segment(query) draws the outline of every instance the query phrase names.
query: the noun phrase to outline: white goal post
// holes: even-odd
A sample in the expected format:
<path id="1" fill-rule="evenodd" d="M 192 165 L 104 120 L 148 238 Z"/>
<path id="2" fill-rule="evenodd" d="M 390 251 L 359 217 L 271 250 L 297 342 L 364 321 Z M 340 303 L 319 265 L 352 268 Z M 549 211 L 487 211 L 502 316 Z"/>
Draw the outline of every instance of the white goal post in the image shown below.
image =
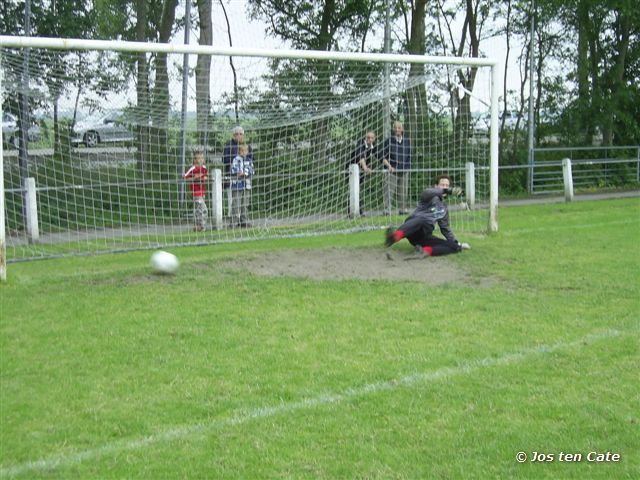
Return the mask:
<path id="1" fill-rule="evenodd" d="M 389 212 L 381 191 L 387 188 L 387 173 L 378 161 L 391 121 L 401 122 L 411 143 L 412 160 L 406 195 L 411 210 L 420 191 L 438 174 L 450 174 L 460 186 L 473 185 L 473 204 L 452 208 L 454 228 L 464 231 L 496 232 L 498 228 L 498 97 L 500 90 L 499 64 L 495 59 L 243 48 L 51 38 L 0 36 L 0 103 L 4 137 L 0 153 L 0 277 L 6 278 L 6 261 L 158 247 L 375 229 L 401 221 L 404 210 Z M 170 113 L 178 110 L 181 85 L 177 58 L 190 55 L 189 110 L 193 110 L 201 91 L 193 72 L 197 57 L 206 56 L 212 61 L 206 122 L 201 124 L 201 113 L 182 124 Z M 242 126 L 254 160 L 253 189 L 248 201 L 249 219 L 242 209 L 241 184 L 221 158 L 236 126 Z M 205 189 L 207 210 L 205 233 L 197 231 L 198 213 L 191 208 L 191 179 L 182 180 L 194 152 L 203 150 L 209 174 Z M 378 133 L 378 153 L 374 156 L 371 175 L 355 182 L 361 171 L 348 164 L 357 143 L 369 129 Z M 28 96 L 30 116 L 35 112 L 40 122 L 28 149 L 8 143 L 19 137 L 15 123 L 5 131 L 4 116 L 16 122 L 23 97 Z M 83 110 L 103 114 L 101 129 L 89 127 L 81 129 Z M 459 108 L 464 95 L 480 97 L 481 113 Z M 464 70 L 474 69 L 475 89 L 460 88 L 459 75 Z M 146 64 L 148 84 L 136 91 L 142 77 L 134 77 L 141 61 Z M 179 152 L 178 132 L 188 133 L 188 152 Z M 124 132 L 110 140 L 106 130 L 125 122 Z M 105 116 L 112 106 L 125 113 L 126 119 Z M 486 129 L 477 133 L 474 128 L 476 117 L 484 117 Z M 154 87 L 166 82 L 164 103 Z M 139 107 L 142 95 L 150 96 L 147 111 Z M 26 222 L 26 199 L 30 194 L 32 211 Z M 391 76 L 383 77 L 381 65 L 391 65 Z M 57 112 L 74 110 L 72 119 Z M 470 163 L 473 180 L 466 179 Z M 29 64 L 25 80 L 23 66 Z"/>

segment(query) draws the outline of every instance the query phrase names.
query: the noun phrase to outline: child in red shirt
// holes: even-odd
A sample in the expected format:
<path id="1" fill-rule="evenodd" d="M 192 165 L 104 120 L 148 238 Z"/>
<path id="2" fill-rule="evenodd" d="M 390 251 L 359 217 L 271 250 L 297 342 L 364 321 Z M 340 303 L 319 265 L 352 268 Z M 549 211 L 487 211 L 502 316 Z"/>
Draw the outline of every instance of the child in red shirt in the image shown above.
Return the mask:
<path id="1" fill-rule="evenodd" d="M 194 205 L 194 220 L 195 222 L 194 231 L 204 231 L 206 227 L 208 212 L 205 200 L 206 182 L 209 177 L 207 168 L 204 164 L 204 152 L 201 150 L 194 150 L 193 155 L 194 163 L 182 177 L 190 183 Z"/>

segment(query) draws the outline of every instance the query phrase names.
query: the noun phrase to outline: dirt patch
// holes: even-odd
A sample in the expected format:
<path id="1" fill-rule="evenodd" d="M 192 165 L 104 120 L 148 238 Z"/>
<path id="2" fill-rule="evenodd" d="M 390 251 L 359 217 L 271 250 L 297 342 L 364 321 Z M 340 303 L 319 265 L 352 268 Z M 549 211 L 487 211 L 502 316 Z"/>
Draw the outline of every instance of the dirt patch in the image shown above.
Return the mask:
<path id="1" fill-rule="evenodd" d="M 316 250 L 287 250 L 268 252 L 255 257 L 232 262 L 235 268 L 241 268 L 262 276 L 290 276 L 321 280 L 341 280 L 348 279 L 406 281 L 413 281 L 437 285 L 450 283 L 459 284 L 483 284 L 487 282 L 476 280 L 457 263 L 446 257 L 427 257 L 418 259 L 408 252 L 392 250 L 388 252 L 382 249 L 357 249 L 333 248 Z"/>

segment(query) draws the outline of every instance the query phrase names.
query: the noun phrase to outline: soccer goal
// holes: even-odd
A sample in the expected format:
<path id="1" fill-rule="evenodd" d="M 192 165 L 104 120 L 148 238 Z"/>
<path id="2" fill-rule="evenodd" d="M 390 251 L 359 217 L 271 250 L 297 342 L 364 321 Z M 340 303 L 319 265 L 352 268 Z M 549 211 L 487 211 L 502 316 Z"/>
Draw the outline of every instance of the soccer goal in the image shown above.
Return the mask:
<path id="1" fill-rule="evenodd" d="M 483 233 L 497 230 L 497 97 L 499 90 L 498 64 L 490 59 L 281 50 L 267 50 L 0 36 L 0 74 L 3 123 L 0 162 L 1 240 L 8 262 L 34 258 L 265 238 L 301 236 L 375 229 L 398 223 L 414 208 L 421 191 L 444 173 L 465 190 L 464 197 L 449 200 L 454 230 Z M 403 142 L 410 145 L 410 160 L 394 173 L 402 179 L 390 190 L 389 173 L 383 164 L 385 140 L 394 135 L 399 121 Z M 377 147 L 362 164 L 353 153 L 369 131 L 376 135 Z M 200 151 L 209 175 L 185 176 Z M 237 161 L 237 142 L 248 145 L 248 152 Z"/>

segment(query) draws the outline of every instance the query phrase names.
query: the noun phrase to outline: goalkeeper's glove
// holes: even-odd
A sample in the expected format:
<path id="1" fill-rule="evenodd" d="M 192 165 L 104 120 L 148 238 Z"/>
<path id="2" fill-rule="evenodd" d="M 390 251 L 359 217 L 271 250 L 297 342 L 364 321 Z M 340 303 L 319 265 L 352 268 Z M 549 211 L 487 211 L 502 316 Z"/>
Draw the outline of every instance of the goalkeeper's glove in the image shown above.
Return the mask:
<path id="1" fill-rule="evenodd" d="M 445 189 L 444 188 L 444 193 L 446 193 L 446 194 L 458 197 L 462 195 L 463 192 L 461 188 L 457 186 L 449 188 Z"/>

